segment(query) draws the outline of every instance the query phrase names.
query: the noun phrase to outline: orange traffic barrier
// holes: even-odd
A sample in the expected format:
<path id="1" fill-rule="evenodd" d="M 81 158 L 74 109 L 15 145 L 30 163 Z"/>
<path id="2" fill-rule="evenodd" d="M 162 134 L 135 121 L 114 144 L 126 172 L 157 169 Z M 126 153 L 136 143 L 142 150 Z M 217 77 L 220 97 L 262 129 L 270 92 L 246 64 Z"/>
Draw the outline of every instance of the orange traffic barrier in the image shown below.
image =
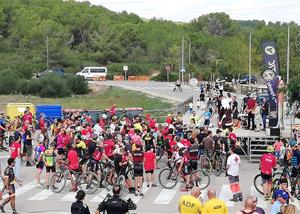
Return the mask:
<path id="1" fill-rule="evenodd" d="M 118 75 L 114 75 L 113 78 L 113 80 L 120 81 L 120 80 L 124 80 L 124 76 L 119 75 L 118 77 Z"/>

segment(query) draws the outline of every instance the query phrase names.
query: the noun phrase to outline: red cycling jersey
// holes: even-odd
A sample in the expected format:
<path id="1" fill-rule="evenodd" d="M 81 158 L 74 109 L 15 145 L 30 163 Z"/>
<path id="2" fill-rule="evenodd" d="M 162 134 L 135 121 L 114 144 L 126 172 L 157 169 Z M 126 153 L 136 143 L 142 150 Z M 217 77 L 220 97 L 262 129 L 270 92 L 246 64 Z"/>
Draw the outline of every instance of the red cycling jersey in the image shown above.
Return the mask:
<path id="1" fill-rule="evenodd" d="M 276 167 L 276 157 L 273 155 L 269 153 L 262 155 L 261 160 L 260 158 L 261 166 L 261 173 L 269 175 L 272 175 L 273 170 L 272 169 Z"/>
<path id="2" fill-rule="evenodd" d="M 109 157 L 112 157 L 113 155 L 114 147 L 115 145 L 113 141 L 111 140 L 106 140 L 103 142 L 104 150 L 105 154 Z"/>

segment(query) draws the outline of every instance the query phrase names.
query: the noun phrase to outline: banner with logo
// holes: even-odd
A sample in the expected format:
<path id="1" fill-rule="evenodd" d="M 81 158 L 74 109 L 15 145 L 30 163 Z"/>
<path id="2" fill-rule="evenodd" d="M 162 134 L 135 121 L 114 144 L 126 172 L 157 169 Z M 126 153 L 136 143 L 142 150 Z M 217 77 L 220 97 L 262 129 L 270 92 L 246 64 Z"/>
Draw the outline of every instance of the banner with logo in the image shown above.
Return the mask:
<path id="1" fill-rule="evenodd" d="M 278 100 L 277 99 L 278 81 L 279 69 L 279 65 L 277 53 L 275 43 L 274 41 L 269 41 L 262 43 L 263 51 L 263 57 L 265 68 L 264 72 L 263 73 L 263 77 L 265 81 L 266 85 L 268 89 L 269 98 L 269 102 L 271 111 L 276 111 L 277 107 Z"/>

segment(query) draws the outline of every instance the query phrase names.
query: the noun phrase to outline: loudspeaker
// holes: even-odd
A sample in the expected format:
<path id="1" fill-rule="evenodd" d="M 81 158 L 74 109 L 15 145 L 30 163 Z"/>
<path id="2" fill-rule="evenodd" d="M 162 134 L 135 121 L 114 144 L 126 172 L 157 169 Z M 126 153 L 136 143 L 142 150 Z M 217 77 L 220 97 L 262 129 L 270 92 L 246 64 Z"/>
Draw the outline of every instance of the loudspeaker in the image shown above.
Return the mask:
<path id="1" fill-rule="evenodd" d="M 278 120 L 277 118 L 271 117 L 267 117 L 267 126 L 269 127 L 273 127 L 277 126 Z"/>
<path id="2" fill-rule="evenodd" d="M 280 128 L 277 128 L 271 127 L 266 129 L 266 134 L 269 136 L 280 136 Z"/>

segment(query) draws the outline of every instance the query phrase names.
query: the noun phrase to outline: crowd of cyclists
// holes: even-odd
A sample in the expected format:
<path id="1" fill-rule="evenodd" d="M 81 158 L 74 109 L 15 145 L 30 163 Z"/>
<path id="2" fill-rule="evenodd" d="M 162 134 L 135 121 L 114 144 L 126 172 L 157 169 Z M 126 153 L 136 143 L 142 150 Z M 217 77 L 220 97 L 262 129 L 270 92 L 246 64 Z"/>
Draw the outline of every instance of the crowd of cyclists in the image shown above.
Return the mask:
<path id="1" fill-rule="evenodd" d="M 4 181 L 9 182 L 13 179 L 18 183 L 22 184 L 21 169 L 22 160 L 26 162 L 26 167 L 34 166 L 36 170 L 36 179 L 38 187 L 55 191 L 59 188 L 52 178 L 60 170 L 66 166 L 74 176 L 78 176 L 87 171 L 91 171 L 97 175 L 97 188 L 105 188 L 113 190 L 114 196 L 107 200 L 117 200 L 121 193 L 127 189 L 128 193 L 140 197 L 144 197 L 143 186 L 144 181 L 149 188 L 156 188 L 158 182 L 155 176 L 155 172 L 158 168 L 158 160 L 165 160 L 166 166 L 170 166 L 170 162 L 175 163 L 176 167 L 176 173 L 180 174 L 186 185 L 181 191 L 192 191 L 196 196 L 199 187 L 195 177 L 190 175 L 200 167 L 205 169 L 206 165 L 200 162 L 202 157 L 215 158 L 213 154 L 217 152 L 219 156 L 223 155 L 225 158 L 219 170 L 224 170 L 227 177 L 227 170 L 230 165 L 228 157 L 233 154 L 238 144 L 237 137 L 233 130 L 233 122 L 226 121 L 227 116 L 223 105 L 233 105 L 227 100 L 226 103 L 222 97 L 215 107 L 209 101 L 205 102 L 204 113 L 198 116 L 192 105 L 190 124 L 184 124 L 181 113 L 168 114 L 164 122 L 159 124 L 150 114 L 128 117 L 125 111 L 117 118 L 115 105 L 106 113 L 100 114 L 94 117 L 86 112 L 71 112 L 64 114 L 63 118 L 57 119 L 48 127 L 44 115 L 40 115 L 37 123 L 28 107 L 23 115 L 11 121 L 6 120 L 3 114 L 0 119 L 0 150 L 10 151 L 9 167 L 14 169 L 12 177 L 10 170 L 4 170 Z M 294 176 L 292 191 L 289 195 L 299 199 L 300 194 L 299 185 L 300 146 L 295 139 L 289 142 L 278 139 L 272 148 L 274 148 L 275 161 L 270 156 L 273 150 L 268 147 L 268 157 L 263 155 L 261 167 L 262 172 L 261 176 L 265 184 L 264 193 L 266 201 L 271 199 L 272 170 L 264 170 L 275 168 L 278 160 L 283 167 L 291 167 L 292 177 Z M 214 113 L 222 114 L 221 119 L 222 123 L 214 134 L 211 130 L 211 120 Z M 70 191 L 77 192 L 79 188 L 84 191 L 91 186 L 81 189 L 77 182 L 72 181 Z M 14 196 L 14 186 L 5 185 L 3 191 L 11 192 L 10 201 Z M 84 192 L 80 191 L 77 195 L 79 207 L 84 197 Z M 235 195 L 233 191 L 233 201 L 243 200 L 242 195 Z M 41 175 L 45 167 L 46 179 L 45 183 L 41 183 Z M 10 200 L 4 200 L 0 207 L 1 211 Z M 124 176 L 124 183 L 118 183 L 115 179 Z M 105 204 L 99 206 L 98 212 L 103 211 Z M 238 177 L 229 175 L 229 181 Z M 213 198 L 214 190 L 210 190 L 209 194 Z M 212 161 L 212 167 L 217 168 L 216 163 Z M 206 170 L 203 176 L 210 176 Z M 199 126 L 201 119 L 204 123 Z M 14 202 L 11 207 L 15 210 Z M 283 184 L 285 179 L 280 178 Z M 173 180 L 172 175 L 168 179 Z"/>

